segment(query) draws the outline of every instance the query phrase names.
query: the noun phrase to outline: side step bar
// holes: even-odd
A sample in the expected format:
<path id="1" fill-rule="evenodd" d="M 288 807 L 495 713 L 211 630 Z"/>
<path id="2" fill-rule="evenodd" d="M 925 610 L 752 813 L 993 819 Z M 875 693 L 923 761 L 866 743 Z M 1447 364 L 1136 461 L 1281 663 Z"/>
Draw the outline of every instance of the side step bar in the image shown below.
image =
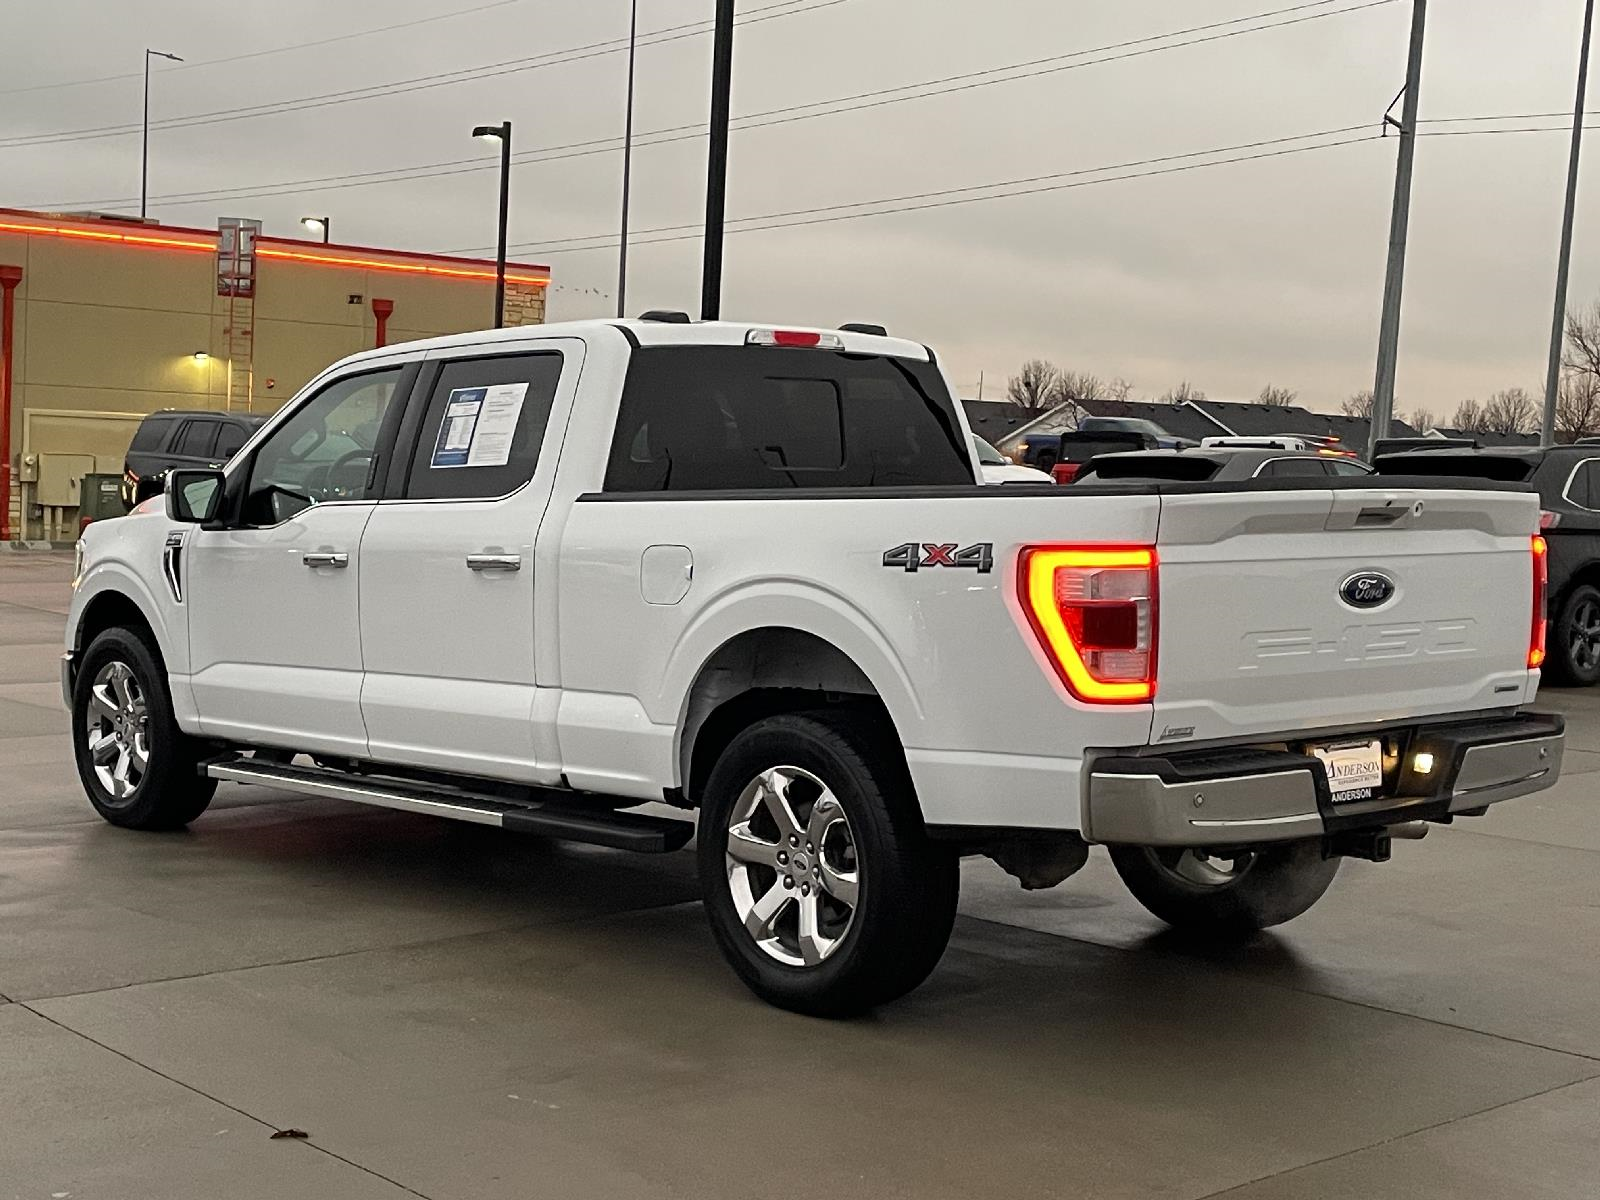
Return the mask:
<path id="1" fill-rule="evenodd" d="M 246 784 L 265 784 L 294 792 L 443 817 L 521 832 L 639 852 L 658 853 L 677 851 L 687 843 L 695 828 L 691 822 L 583 806 L 558 793 L 547 793 L 560 799 L 510 800 L 453 788 L 435 788 L 388 778 L 367 777 L 319 768 L 241 758 L 208 763 L 204 769 L 211 778 Z"/>

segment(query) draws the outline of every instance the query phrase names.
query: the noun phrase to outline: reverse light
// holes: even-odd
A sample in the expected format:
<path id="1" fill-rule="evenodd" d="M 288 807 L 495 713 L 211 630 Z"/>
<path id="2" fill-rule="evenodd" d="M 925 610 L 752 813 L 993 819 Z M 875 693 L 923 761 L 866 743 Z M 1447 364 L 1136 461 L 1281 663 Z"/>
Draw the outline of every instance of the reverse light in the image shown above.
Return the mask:
<path id="1" fill-rule="evenodd" d="M 765 329 L 752 329 L 747 333 L 746 344 L 755 345 L 844 350 L 843 339 L 836 334 L 823 332 Z"/>
<path id="2" fill-rule="evenodd" d="M 1430 775 L 1435 767 L 1435 756 L 1429 752 L 1418 752 L 1413 756 L 1412 765 L 1414 771 L 1419 775 Z"/>
<path id="3" fill-rule="evenodd" d="M 1101 704 L 1134 704 L 1151 702 L 1156 692 L 1157 560 L 1153 547 L 1091 546 L 1035 546 L 1024 550 L 1019 562 L 1019 598 L 1037 637 L 1069 692 L 1080 701 Z"/>
<path id="4" fill-rule="evenodd" d="M 1531 539 L 1532 565 L 1532 616 L 1527 664 L 1530 669 L 1540 668 L 1546 657 L 1546 636 L 1547 624 L 1545 611 L 1548 582 L 1548 546 L 1545 538 L 1535 534 Z"/>

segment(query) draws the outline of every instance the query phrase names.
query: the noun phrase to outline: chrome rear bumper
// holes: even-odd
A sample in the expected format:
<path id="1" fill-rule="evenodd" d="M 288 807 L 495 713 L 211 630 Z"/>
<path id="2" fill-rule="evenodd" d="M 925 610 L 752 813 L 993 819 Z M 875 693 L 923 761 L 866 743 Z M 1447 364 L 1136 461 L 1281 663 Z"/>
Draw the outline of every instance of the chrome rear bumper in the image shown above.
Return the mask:
<path id="1" fill-rule="evenodd" d="M 1089 842 L 1178 846 L 1231 845 L 1301 839 L 1417 821 L 1479 814 L 1490 805 L 1553 786 L 1560 774 L 1564 744 L 1564 721 L 1554 714 L 1524 713 L 1512 717 L 1372 730 L 1372 736 L 1392 739 L 1403 749 L 1380 798 L 1334 805 L 1321 762 L 1308 754 L 1249 748 L 1211 750 L 1172 755 L 1114 751 L 1096 757 L 1089 771 L 1083 835 Z M 1405 765 L 1421 750 L 1434 755 L 1434 769 L 1423 777 Z"/>

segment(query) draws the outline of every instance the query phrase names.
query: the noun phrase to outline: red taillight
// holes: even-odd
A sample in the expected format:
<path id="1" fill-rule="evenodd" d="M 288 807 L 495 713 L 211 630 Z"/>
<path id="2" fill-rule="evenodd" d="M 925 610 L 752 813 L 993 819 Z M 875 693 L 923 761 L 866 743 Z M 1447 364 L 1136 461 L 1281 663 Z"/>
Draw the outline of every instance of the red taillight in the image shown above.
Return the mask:
<path id="1" fill-rule="evenodd" d="M 1531 540 L 1532 558 L 1532 617 L 1527 664 L 1530 669 L 1539 668 L 1546 659 L 1546 595 L 1548 584 L 1548 548 L 1546 540 L 1542 536 L 1534 535 Z"/>
<path id="2" fill-rule="evenodd" d="M 1053 467 L 1051 473 L 1056 483 L 1064 485 L 1069 484 L 1074 480 L 1081 469 L 1082 464 L 1057 462 Z"/>
<path id="3" fill-rule="evenodd" d="M 1541 510 L 1539 527 L 1541 532 L 1556 527 L 1560 524 L 1561 516 L 1559 512 L 1548 510 Z"/>
<path id="4" fill-rule="evenodd" d="M 1103 704 L 1149 703 L 1156 691 L 1157 561 L 1153 547 L 1091 546 L 1029 547 L 1021 553 L 1019 572 L 1019 596 L 1034 631 L 1069 692 L 1080 701 Z"/>

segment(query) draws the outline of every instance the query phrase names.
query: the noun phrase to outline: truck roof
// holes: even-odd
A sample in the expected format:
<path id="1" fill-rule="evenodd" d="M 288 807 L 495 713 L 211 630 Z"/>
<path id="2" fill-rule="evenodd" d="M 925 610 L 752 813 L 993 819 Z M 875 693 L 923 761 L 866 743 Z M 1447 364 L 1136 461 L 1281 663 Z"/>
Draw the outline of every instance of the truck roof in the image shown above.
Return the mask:
<path id="1" fill-rule="evenodd" d="M 847 352 L 906 358 L 927 363 L 934 360 L 928 346 L 907 339 L 784 322 L 700 321 L 680 322 L 628 319 L 596 319 L 466 332 L 395 344 L 349 356 L 344 362 L 393 357 L 461 346 L 493 346 L 499 343 L 513 343 L 531 338 L 579 337 L 589 341 L 619 333 L 639 346 L 710 345 L 744 345 L 751 331 L 787 331 L 836 337 Z"/>

